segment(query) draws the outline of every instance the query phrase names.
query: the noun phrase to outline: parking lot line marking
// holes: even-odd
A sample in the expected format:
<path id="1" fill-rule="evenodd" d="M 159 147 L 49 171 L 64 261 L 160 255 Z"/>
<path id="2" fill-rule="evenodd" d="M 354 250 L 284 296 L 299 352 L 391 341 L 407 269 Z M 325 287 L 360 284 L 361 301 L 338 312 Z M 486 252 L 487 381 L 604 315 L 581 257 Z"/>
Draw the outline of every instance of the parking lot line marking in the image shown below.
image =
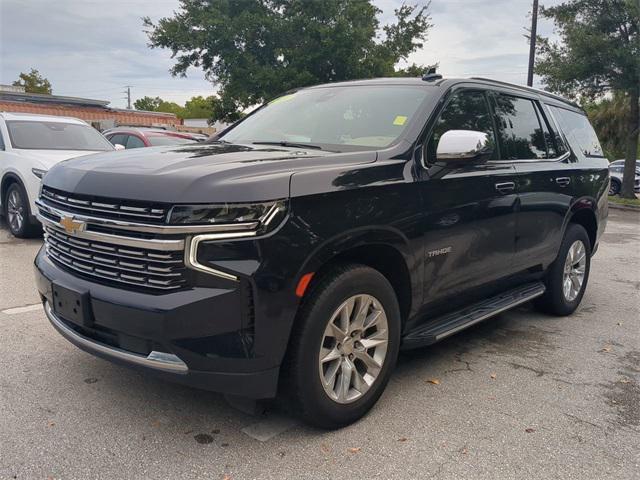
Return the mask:
<path id="1" fill-rule="evenodd" d="M 2 310 L 0 313 L 11 315 L 34 311 L 42 309 L 42 304 L 38 303 L 38 304 L 29 305 L 25 306 L 9 308 L 10 309 Z"/>
<path id="2" fill-rule="evenodd" d="M 273 415 L 260 422 L 248 426 L 241 429 L 242 432 L 254 439 L 263 442 L 265 442 L 297 425 L 298 423 L 295 419 L 278 415 Z"/>

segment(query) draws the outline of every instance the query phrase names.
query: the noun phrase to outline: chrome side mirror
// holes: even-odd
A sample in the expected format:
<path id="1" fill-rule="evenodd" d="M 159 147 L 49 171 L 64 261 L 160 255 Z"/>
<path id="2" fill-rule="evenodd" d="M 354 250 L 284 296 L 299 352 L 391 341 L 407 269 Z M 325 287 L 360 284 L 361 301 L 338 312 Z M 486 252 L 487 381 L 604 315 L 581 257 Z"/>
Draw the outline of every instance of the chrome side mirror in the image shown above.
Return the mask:
<path id="1" fill-rule="evenodd" d="M 117 151 L 126 149 L 124 148 L 126 147 L 120 144 L 114 144 L 114 149 Z"/>
<path id="2" fill-rule="evenodd" d="M 470 130 L 449 130 L 440 137 L 437 148 L 436 157 L 436 161 L 442 163 L 450 164 L 466 162 L 476 162 L 480 163 L 488 160 L 493 152 L 493 142 L 487 134 L 482 132 Z"/>

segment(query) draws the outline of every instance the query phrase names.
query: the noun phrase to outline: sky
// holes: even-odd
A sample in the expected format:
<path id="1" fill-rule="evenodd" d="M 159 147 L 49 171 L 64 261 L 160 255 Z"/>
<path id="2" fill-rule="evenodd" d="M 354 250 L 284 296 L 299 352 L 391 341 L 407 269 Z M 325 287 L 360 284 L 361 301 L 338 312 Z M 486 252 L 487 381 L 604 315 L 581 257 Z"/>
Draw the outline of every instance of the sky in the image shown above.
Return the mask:
<path id="1" fill-rule="evenodd" d="M 179 0 L 0 0 L 0 84 L 11 84 L 21 73 L 36 67 L 52 84 L 54 94 L 109 100 L 113 107 L 126 107 L 125 86 L 131 85 L 132 101 L 143 96 L 156 96 L 182 104 L 192 96 L 213 94 L 215 87 L 205 79 L 203 71 L 193 68 L 188 71 L 187 78 L 172 77 L 168 71 L 173 64 L 169 50 L 150 49 L 142 24 L 142 17 L 148 16 L 155 21 L 179 9 Z M 484 76 L 516 83 L 526 84 L 528 43 L 524 35 L 530 24 L 531 0 L 432 0 L 429 10 L 434 24 L 422 49 L 411 55 L 407 62 L 427 65 L 439 62 L 439 72 L 448 77 Z M 393 20 L 393 10 L 402 4 L 402 0 L 373 0 L 383 12 L 379 19 L 384 23 Z M 537 31 L 544 36 L 553 36 L 553 24 L 541 18 Z M 427 0 L 404 0 L 409 4 L 425 4 Z M 541 4 L 551 6 L 561 0 L 542 0 Z"/>

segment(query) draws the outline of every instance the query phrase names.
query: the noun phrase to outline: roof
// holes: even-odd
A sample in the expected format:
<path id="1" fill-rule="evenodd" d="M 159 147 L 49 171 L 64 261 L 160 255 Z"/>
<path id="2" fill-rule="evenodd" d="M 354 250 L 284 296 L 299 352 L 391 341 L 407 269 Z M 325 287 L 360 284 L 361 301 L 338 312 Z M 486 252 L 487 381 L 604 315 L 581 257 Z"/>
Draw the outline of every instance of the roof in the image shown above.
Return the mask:
<path id="1" fill-rule="evenodd" d="M 75 97 L 33 93 L 29 93 L 5 91 L 0 91 L 0 99 L 21 102 L 46 103 L 62 104 L 69 105 L 99 107 L 106 107 L 110 102 L 108 101 Z"/>
<path id="2" fill-rule="evenodd" d="M 74 117 L 59 116 L 38 114 L 22 113 L 4 112 L 0 112 L 0 117 L 5 119 L 7 121 L 18 120 L 27 121 L 38 121 L 57 122 L 66 123 L 87 124 L 84 121 Z"/>
<path id="3" fill-rule="evenodd" d="M 184 137 L 190 137 L 193 135 L 189 132 L 182 132 L 173 130 L 169 130 L 161 128 L 147 127 L 123 126 L 119 126 L 108 129 L 102 132 L 103 134 L 124 133 L 138 133 L 144 135 L 152 135 L 150 136 L 164 135 Z"/>
<path id="4" fill-rule="evenodd" d="M 539 89 L 502 81 L 479 77 L 461 78 L 447 78 L 432 80 L 424 80 L 419 77 L 388 77 L 384 78 L 363 79 L 315 85 L 307 88 L 313 89 L 316 88 L 324 88 L 338 86 L 355 86 L 378 85 L 402 85 L 425 86 L 449 86 L 457 83 L 468 82 L 470 81 L 500 87 L 506 87 L 540 95 L 559 101 L 577 108 L 581 108 L 576 103 L 559 95 Z"/>

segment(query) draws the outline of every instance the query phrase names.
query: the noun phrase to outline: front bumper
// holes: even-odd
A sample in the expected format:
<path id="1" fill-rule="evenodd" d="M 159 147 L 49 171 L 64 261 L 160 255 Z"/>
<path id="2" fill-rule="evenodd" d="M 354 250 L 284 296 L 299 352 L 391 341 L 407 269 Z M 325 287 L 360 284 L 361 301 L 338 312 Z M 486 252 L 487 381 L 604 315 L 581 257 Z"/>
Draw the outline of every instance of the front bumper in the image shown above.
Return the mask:
<path id="1" fill-rule="evenodd" d="M 71 274 L 54 263 L 42 249 L 35 260 L 36 282 L 48 318 L 56 330 L 69 341 L 87 352 L 110 361 L 142 370 L 172 381 L 203 389 L 250 398 L 269 398 L 276 395 L 279 367 L 256 354 L 252 348 L 252 338 L 244 323 L 242 289 L 199 287 L 162 295 L 125 290 L 93 282 Z M 84 324 L 76 324 L 56 314 L 53 309 L 53 282 L 62 287 L 87 294 L 91 321 Z"/>

